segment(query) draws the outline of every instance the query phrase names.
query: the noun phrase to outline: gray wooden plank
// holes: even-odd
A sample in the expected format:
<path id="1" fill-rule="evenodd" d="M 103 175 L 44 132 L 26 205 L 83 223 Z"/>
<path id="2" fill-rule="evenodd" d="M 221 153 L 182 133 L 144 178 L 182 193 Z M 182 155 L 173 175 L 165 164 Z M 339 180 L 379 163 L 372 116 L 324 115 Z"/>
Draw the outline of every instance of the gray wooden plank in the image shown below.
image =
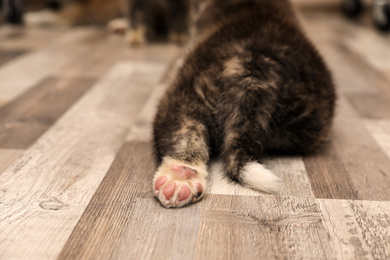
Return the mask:
<path id="1" fill-rule="evenodd" d="M 340 199 L 381 200 L 390 200 L 390 159 L 366 129 L 363 121 L 359 119 L 344 97 L 339 98 L 338 114 L 335 119 L 334 128 L 331 137 L 331 143 L 329 147 L 316 155 L 304 158 L 310 181 L 312 185 L 314 194 L 317 198 Z"/>
<path id="2" fill-rule="evenodd" d="M 82 43 L 82 41 L 97 34 L 98 32 L 91 28 L 87 28 L 76 28 L 63 33 L 43 48 L 28 53 L 7 63 L 0 67 L 0 80 L 1 84 L 0 93 L 0 99 L 7 100 L 11 100 L 13 99 L 51 74 L 59 70 L 74 59 L 79 60 L 82 55 L 90 50 L 88 45 Z"/>
<path id="3" fill-rule="evenodd" d="M 80 259 L 85 258 L 94 259 L 101 255 L 105 260 L 111 256 L 116 245 L 123 234 L 126 226 L 130 224 L 135 224 L 129 222 L 134 206 L 134 197 L 144 192 L 150 191 L 149 182 L 145 182 L 154 170 L 154 164 L 150 163 L 150 146 L 146 143 L 127 143 L 122 146 L 109 170 L 88 205 L 60 254 L 58 259 Z"/>
<path id="4" fill-rule="evenodd" d="M 331 246 L 336 250 L 336 259 L 390 259 L 390 202 L 364 201 L 328 200 L 318 199 L 323 215 L 323 221 L 331 239 Z"/>
<path id="5" fill-rule="evenodd" d="M 0 175 L 0 186 L 2 191 L 0 203 L 0 254 L 3 258 L 36 259 L 52 259 L 57 257 L 113 161 L 116 153 L 124 141 L 131 125 L 143 104 L 152 90 L 149 86 L 131 81 L 131 72 L 137 68 L 130 62 L 119 62 L 84 96 L 75 104 L 40 138 L 18 159 Z"/>
<path id="6" fill-rule="evenodd" d="M 260 197 L 213 195 L 207 195 L 206 202 L 202 207 L 202 211 L 198 239 L 196 259 L 333 259 L 335 254 L 330 245 L 329 237 L 322 223 L 320 208 L 314 199 L 302 198 L 268 196 Z M 210 200 L 226 201 L 221 209 L 210 207 Z"/>
<path id="7" fill-rule="evenodd" d="M 24 152 L 24 150 L 8 149 L 0 149 L 0 175 L 15 161 L 20 157 L 21 157 Z"/>
<path id="8" fill-rule="evenodd" d="M 188 259 L 194 255 L 197 235 L 197 226 L 199 222 L 200 210 L 197 205 L 182 209 L 174 210 L 165 209 L 154 199 L 151 187 L 151 182 L 155 166 L 150 143 L 146 142 L 127 142 L 121 149 L 107 174 L 103 180 L 60 254 L 59 259 L 157 259 Z"/>
<path id="9" fill-rule="evenodd" d="M 62 80 L 58 78 L 46 78 L 36 86 L 30 89 L 25 93 L 9 103 L 0 108 L 0 147 L 4 149 L 26 149 L 31 145 L 48 129 L 55 123 L 58 118 L 66 112 L 68 108 L 72 106 L 97 80 L 93 78 L 75 78 Z"/>

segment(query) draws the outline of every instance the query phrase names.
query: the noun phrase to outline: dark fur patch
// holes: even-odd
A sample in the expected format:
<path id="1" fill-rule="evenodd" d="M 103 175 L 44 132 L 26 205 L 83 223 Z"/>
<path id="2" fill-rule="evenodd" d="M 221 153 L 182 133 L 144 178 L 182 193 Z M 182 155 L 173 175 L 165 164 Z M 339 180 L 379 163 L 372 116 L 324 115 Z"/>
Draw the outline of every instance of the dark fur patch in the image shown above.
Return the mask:
<path id="1" fill-rule="evenodd" d="M 136 29 L 142 26 L 146 28 L 146 37 L 150 40 L 156 40 L 165 39 L 168 35 L 168 33 L 174 33 L 177 35 L 186 35 L 188 31 L 189 7 L 189 0 L 130 0 L 129 9 L 129 13 L 130 25 L 132 29 Z"/>

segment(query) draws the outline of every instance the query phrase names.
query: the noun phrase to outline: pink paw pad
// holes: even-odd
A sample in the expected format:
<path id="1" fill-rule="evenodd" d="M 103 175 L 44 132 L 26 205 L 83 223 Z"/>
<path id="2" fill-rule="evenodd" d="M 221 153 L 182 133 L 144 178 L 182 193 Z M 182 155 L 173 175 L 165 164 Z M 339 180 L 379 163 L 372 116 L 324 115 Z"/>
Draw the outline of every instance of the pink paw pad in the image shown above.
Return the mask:
<path id="1" fill-rule="evenodd" d="M 191 192 L 188 186 L 186 186 L 186 185 L 182 187 L 178 195 L 179 197 L 179 201 L 182 201 L 187 199 L 191 194 Z"/>
<path id="2" fill-rule="evenodd" d="M 184 166 L 175 166 L 171 168 L 172 172 L 176 174 L 176 175 L 188 180 L 195 176 L 196 176 L 197 172 L 194 170 L 188 167 Z"/>
<path id="3" fill-rule="evenodd" d="M 172 184 L 168 184 L 165 188 L 164 186 L 163 193 L 164 195 L 167 200 L 169 200 L 173 195 L 175 191 L 176 185 L 176 183 L 170 183 Z"/>
<path id="4" fill-rule="evenodd" d="M 155 189 L 157 190 L 167 181 L 167 177 L 163 176 L 161 177 L 160 177 L 156 180 L 155 185 Z"/>

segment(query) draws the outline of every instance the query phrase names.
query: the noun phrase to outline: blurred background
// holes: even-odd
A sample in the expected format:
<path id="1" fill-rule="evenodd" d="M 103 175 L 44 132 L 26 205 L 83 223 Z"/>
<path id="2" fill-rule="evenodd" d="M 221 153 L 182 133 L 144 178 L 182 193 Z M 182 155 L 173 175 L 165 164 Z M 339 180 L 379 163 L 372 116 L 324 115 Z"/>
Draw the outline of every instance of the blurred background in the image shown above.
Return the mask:
<path id="1" fill-rule="evenodd" d="M 132 10 L 137 8 L 139 0 L 114 0 L 110 1 L 102 0 L 0 0 L 0 25 L 8 24 L 33 26 L 36 25 L 42 26 L 57 25 L 79 25 L 84 24 L 105 25 L 116 18 L 131 19 L 130 16 L 135 14 Z M 375 28 L 382 31 L 390 31 L 390 6 L 388 0 L 291 0 L 298 9 L 308 11 L 330 11 L 341 12 L 347 18 L 356 20 L 366 16 L 370 19 Z M 160 3 L 164 0 L 145 0 L 142 2 L 151 2 Z M 128 25 L 127 21 L 116 22 L 123 27 Z M 151 8 L 151 5 L 143 5 L 144 9 Z"/>

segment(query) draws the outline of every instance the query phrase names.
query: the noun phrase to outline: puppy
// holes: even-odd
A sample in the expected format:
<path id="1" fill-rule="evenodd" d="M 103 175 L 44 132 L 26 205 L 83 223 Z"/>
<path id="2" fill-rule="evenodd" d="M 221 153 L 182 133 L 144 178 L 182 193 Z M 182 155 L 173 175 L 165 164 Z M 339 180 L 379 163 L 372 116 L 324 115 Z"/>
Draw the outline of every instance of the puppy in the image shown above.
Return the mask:
<path id="1" fill-rule="evenodd" d="M 262 164 L 263 157 L 268 153 L 306 154 L 316 151 L 326 142 L 334 114 L 336 95 L 330 72 L 319 54 L 301 30 L 290 3 L 286 0 L 201 0 L 195 2 L 193 24 L 195 29 L 192 46 L 174 82 L 169 87 L 159 104 L 153 125 L 154 152 L 159 165 L 153 180 L 153 188 L 155 195 L 165 207 L 180 207 L 200 200 L 205 196 L 207 188 L 208 172 L 207 166 L 210 158 L 218 156 L 223 162 L 225 174 L 232 180 L 252 189 L 269 193 L 276 193 L 281 187 L 281 180 Z"/>
<path id="2" fill-rule="evenodd" d="M 167 36 L 170 41 L 181 43 L 186 41 L 188 29 L 188 24 L 190 5 L 189 0 L 131 0 L 129 6 L 129 15 L 130 27 L 126 36 L 127 41 L 131 44 L 139 44 L 147 41 L 166 40 Z"/>

